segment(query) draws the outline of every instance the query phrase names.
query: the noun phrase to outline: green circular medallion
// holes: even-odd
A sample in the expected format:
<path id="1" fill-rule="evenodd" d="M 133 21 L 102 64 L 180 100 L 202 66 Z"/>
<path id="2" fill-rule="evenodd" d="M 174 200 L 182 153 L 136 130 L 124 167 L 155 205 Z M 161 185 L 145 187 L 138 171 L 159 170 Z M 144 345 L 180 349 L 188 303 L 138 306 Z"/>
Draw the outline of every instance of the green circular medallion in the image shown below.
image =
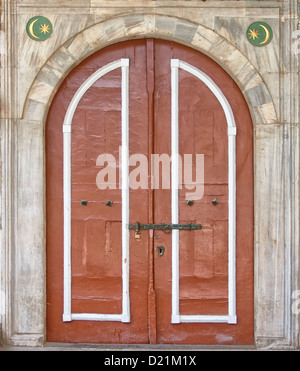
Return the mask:
<path id="1" fill-rule="evenodd" d="M 257 21 L 259 22 L 255 22 L 248 27 L 247 32 L 247 38 L 248 40 L 252 45 L 260 47 L 268 45 L 271 41 L 273 36 L 273 32 L 271 27 L 267 23 Z"/>
<path id="2" fill-rule="evenodd" d="M 35 16 L 28 21 L 26 29 L 27 31 L 28 36 L 32 39 L 36 41 L 43 41 L 47 39 L 51 36 L 53 28 L 51 22 L 46 18 L 42 16 Z"/>

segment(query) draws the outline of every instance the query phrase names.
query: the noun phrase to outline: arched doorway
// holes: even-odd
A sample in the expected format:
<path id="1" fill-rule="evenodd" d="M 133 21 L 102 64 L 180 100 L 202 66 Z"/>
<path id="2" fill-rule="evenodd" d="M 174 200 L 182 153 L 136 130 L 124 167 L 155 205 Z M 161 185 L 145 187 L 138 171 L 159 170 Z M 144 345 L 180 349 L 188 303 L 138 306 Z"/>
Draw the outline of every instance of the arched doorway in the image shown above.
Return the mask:
<path id="1" fill-rule="evenodd" d="M 138 40 L 112 45 L 86 59 L 68 75 L 56 95 L 49 112 L 46 129 L 47 211 L 47 333 L 48 341 L 110 343 L 233 344 L 253 344 L 253 167 L 252 124 L 247 105 L 240 90 L 228 74 L 208 57 L 194 50 L 172 42 L 153 40 Z"/>

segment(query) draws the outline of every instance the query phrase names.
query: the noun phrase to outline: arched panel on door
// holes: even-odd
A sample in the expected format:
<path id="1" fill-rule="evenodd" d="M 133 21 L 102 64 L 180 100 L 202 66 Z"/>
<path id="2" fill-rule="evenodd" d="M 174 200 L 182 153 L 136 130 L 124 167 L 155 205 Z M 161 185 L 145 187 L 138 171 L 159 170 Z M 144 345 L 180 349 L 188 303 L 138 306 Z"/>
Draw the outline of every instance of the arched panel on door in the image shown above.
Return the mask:
<path id="1" fill-rule="evenodd" d="M 235 137 L 237 132 L 236 125 L 232 109 L 227 99 L 215 82 L 206 74 L 197 68 L 183 61 L 176 59 L 171 59 L 172 77 L 172 223 L 179 224 L 179 197 L 178 193 L 179 185 L 179 178 L 178 174 L 179 164 L 179 103 L 179 68 L 194 76 L 200 80 L 207 86 L 217 99 L 222 107 L 225 115 L 227 124 L 228 146 L 228 314 L 220 315 L 180 315 L 179 306 L 179 261 L 180 257 L 179 250 L 179 230 L 172 230 L 172 323 L 177 323 L 184 322 L 191 323 L 195 322 L 202 323 L 223 323 L 236 324 L 237 320 L 236 315 L 236 142 Z"/>
<path id="2" fill-rule="evenodd" d="M 73 320 L 112 321 L 130 322 L 129 287 L 129 232 L 127 226 L 129 222 L 129 190 L 128 186 L 129 168 L 128 158 L 129 138 L 128 134 L 129 126 L 129 59 L 121 59 L 100 68 L 94 73 L 82 84 L 73 97 L 66 113 L 63 125 L 64 147 L 64 251 L 64 310 L 63 319 L 65 323 Z M 121 125 L 122 139 L 121 143 L 122 151 L 122 248 L 122 314 L 90 313 L 72 313 L 72 264 L 71 260 L 72 242 L 72 191 L 71 170 L 72 166 L 71 159 L 71 147 L 72 125 L 73 118 L 79 103 L 86 93 L 92 86 L 96 82 L 109 73 L 120 68 L 122 69 L 122 83 L 121 94 L 122 98 L 121 117 Z"/>

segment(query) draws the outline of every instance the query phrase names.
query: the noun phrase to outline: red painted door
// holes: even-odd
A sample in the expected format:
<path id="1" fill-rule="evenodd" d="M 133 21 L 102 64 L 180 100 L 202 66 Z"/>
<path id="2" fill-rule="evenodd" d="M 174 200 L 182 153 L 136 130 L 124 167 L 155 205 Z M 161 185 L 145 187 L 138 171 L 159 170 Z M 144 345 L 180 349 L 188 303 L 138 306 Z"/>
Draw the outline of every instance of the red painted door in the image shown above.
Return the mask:
<path id="1" fill-rule="evenodd" d="M 136 40 L 108 47 L 87 59 L 71 72 L 60 87 L 49 110 L 46 128 L 47 218 L 47 341 L 63 342 L 204 344 L 253 344 L 253 186 L 252 123 L 246 103 L 238 87 L 227 73 L 207 56 L 186 47 L 170 42 L 154 40 Z M 128 96 L 124 95 L 124 77 L 122 68 L 116 68 L 99 79 L 87 90 L 76 107 L 71 130 L 70 236 L 71 244 L 70 305 L 73 317 L 63 321 L 65 293 L 64 240 L 65 230 L 64 187 L 64 139 L 63 126 L 67 111 L 76 92 L 93 73 L 103 67 L 122 59 L 128 60 L 129 85 Z M 228 323 L 228 311 L 232 286 L 229 246 L 230 195 L 229 176 L 231 163 L 228 135 L 228 122 L 224 109 L 214 93 L 204 82 L 183 68 L 177 70 L 178 80 L 172 80 L 171 60 L 183 61 L 209 77 L 220 90 L 232 109 L 237 129 L 235 154 L 236 158 L 236 221 L 234 270 L 236 279 L 235 288 L 236 323 Z M 124 142 L 124 108 L 128 107 L 128 137 L 130 161 L 128 194 L 124 197 L 120 184 L 121 165 L 120 148 Z M 171 224 L 177 209 L 178 224 L 202 224 L 202 230 L 179 230 L 178 261 L 174 260 L 174 231 L 151 229 L 151 225 L 164 223 Z M 178 152 L 182 160 L 182 187 L 178 190 L 177 206 L 171 189 L 173 180 L 171 156 L 175 137 L 178 137 Z M 146 224 L 150 229 L 138 231 L 128 230 L 128 262 L 124 255 L 124 200 L 128 197 L 128 222 Z M 130 316 L 124 320 L 124 297 L 128 294 Z M 178 116 L 178 135 L 174 135 L 174 111 Z M 124 278 L 127 262 L 129 279 L 127 291 Z M 99 161 L 99 155 L 108 154 L 107 161 Z M 174 92 L 178 91 L 178 104 L 174 106 Z M 162 155 L 159 162 L 153 154 Z M 178 312 L 174 320 L 174 307 Z M 107 187 L 101 190 L 101 182 Z"/>

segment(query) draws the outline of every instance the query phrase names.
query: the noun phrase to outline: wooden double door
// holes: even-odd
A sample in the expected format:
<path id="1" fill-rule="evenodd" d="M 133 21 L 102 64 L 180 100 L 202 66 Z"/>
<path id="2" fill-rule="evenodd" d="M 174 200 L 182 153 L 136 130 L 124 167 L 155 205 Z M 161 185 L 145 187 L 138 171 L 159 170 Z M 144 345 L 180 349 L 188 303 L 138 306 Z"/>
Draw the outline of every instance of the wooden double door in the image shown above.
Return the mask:
<path id="1" fill-rule="evenodd" d="M 208 57 L 192 49 L 172 42 L 151 39 L 130 41 L 108 47 L 85 60 L 70 73 L 59 88 L 50 108 L 46 124 L 47 223 L 47 341 L 63 342 L 145 344 L 149 343 L 186 344 L 253 344 L 253 169 L 252 124 L 247 105 L 237 85 L 221 67 Z"/>

